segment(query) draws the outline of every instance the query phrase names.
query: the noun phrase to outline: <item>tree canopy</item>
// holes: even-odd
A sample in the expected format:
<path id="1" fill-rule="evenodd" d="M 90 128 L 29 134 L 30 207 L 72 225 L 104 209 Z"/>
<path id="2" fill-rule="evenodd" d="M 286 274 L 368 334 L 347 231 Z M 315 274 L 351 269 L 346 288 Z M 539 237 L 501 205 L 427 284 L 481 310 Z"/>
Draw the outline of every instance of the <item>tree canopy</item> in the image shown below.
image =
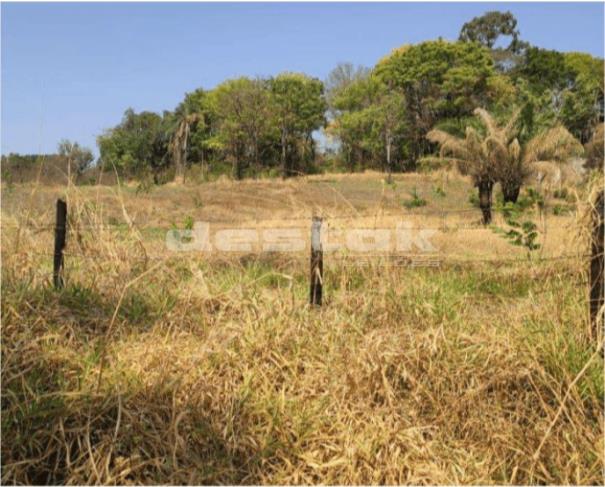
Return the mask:
<path id="1" fill-rule="evenodd" d="M 470 21 L 464 24 L 460 32 L 459 40 L 463 41 L 478 42 L 487 48 L 492 49 L 498 39 L 502 36 L 510 36 L 511 40 L 507 48 L 509 50 L 516 50 L 519 39 L 519 31 L 517 28 L 517 21 L 513 14 L 509 11 L 505 12 L 494 11 L 490 11 L 479 17 L 474 18 Z"/>

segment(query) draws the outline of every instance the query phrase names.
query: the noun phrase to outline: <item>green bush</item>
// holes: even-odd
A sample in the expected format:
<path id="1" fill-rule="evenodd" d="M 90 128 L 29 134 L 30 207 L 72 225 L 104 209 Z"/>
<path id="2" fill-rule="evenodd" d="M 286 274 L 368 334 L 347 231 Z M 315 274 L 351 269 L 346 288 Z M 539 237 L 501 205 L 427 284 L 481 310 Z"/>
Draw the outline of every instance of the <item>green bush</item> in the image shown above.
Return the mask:
<path id="1" fill-rule="evenodd" d="M 418 207 L 427 206 L 427 201 L 419 196 L 416 186 L 413 190 L 410 194 L 412 199 L 403 201 L 402 203 L 405 208 L 410 209 Z"/>

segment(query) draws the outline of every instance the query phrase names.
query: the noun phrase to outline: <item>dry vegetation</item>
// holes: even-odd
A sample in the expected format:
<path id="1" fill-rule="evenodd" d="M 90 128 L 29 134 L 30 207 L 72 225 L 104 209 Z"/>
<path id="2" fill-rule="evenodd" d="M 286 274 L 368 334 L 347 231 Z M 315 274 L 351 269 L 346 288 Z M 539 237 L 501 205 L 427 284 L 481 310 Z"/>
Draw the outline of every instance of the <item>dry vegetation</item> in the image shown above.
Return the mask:
<path id="1" fill-rule="evenodd" d="M 347 484 L 404 483 L 431 484 L 603 484 L 603 359 L 587 338 L 586 277 L 573 214 L 548 216 L 542 256 L 579 255 L 574 259 L 508 263 L 458 262 L 470 258 L 524 257 L 523 249 L 512 247 L 488 229 L 479 228 L 480 210 L 439 216 L 439 209 L 471 210 L 468 181 L 447 174 L 397 176 L 394 188 L 383 184 L 378 175 L 308 177 L 290 181 L 223 182 L 178 188 L 167 186 L 143 192 L 134 187 L 71 187 L 67 192 L 70 214 L 65 287 L 60 293 L 49 288 L 54 198 L 66 194 L 65 187 L 3 186 L 2 205 L 2 483 L 120 484 L 141 483 Z M 164 230 L 187 219 L 261 224 L 268 218 L 308 218 L 315 211 L 338 223 L 337 216 L 357 217 L 356 223 L 382 225 L 398 214 L 423 226 L 440 225 L 444 263 L 439 269 L 401 267 L 376 260 L 367 265 L 326 255 L 325 304 L 320 310 L 308 308 L 308 254 L 235 256 L 167 253 L 163 246 Z M 409 211 L 401 206 L 415 186 L 428 205 Z M 443 187 L 445 198 L 435 193 L 435 186 Z"/>

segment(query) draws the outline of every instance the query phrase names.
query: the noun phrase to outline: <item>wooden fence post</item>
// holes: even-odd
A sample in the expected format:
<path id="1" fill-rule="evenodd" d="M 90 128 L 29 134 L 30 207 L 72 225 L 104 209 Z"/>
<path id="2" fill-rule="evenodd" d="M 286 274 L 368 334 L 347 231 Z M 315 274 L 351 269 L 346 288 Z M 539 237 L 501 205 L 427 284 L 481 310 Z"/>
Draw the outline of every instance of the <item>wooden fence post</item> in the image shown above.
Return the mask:
<path id="1" fill-rule="evenodd" d="M 322 219 L 314 215 L 311 230 L 311 248 L 310 271 L 310 304 L 321 306 L 322 302 L 323 266 L 323 252 L 321 242 L 321 231 Z"/>
<path id="2" fill-rule="evenodd" d="M 591 328 L 592 339 L 596 341 L 599 337 L 598 329 L 599 325 L 603 327 L 605 312 L 603 308 L 604 302 L 604 242 L 604 192 L 602 189 L 596 197 L 592 211 L 591 253 L 590 266 L 589 272 L 590 276 L 590 285 L 589 296 Z"/>
<path id="3" fill-rule="evenodd" d="M 54 254 L 53 277 L 53 282 L 56 289 L 62 288 L 64 284 L 63 278 L 61 274 L 63 268 L 64 260 L 63 252 L 66 240 L 67 214 L 67 205 L 65 201 L 58 199 L 56 205 L 56 220 L 55 231 Z"/>

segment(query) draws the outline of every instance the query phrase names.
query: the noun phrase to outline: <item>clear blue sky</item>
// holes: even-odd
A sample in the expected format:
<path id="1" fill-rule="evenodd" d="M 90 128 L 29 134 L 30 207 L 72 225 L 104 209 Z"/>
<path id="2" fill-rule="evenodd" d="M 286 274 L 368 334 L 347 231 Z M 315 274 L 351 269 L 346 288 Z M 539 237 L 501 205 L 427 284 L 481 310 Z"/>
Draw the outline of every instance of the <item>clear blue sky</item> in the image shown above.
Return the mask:
<path id="1" fill-rule="evenodd" d="M 337 63 L 346 61 L 370 66 L 396 46 L 436 38 L 455 39 L 464 22 L 489 10 L 510 10 L 517 17 L 522 39 L 541 47 L 566 51 L 584 51 L 603 58 L 604 26 L 604 7 L 603 3 L 307 3 L 209 3 L 69 3 L 2 3 L 1 152 L 54 152 L 61 137 L 75 140 L 96 150 L 95 139 L 98 134 L 119 122 L 125 109 L 161 111 L 174 108 L 186 92 L 198 87 L 211 88 L 224 79 L 241 75 L 272 75 L 284 70 L 304 72 L 323 79 Z"/>

